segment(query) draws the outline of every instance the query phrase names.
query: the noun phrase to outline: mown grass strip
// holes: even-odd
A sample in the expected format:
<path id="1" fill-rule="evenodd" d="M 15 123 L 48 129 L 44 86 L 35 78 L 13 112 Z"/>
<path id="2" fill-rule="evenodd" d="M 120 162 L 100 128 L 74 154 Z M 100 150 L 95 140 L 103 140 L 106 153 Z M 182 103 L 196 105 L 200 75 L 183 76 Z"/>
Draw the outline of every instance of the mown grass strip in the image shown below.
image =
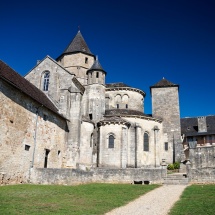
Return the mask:
<path id="1" fill-rule="evenodd" d="M 139 185 L 117 184 L 85 184 L 87 185 L 71 186 L 49 185 L 18 185 L 4 186 L 0 187 L 0 213 L 5 215 L 10 214 L 18 215 L 27 214 L 72 214 L 76 215 L 91 214 L 103 214 L 117 207 L 121 206 L 155 188 L 159 185 L 149 185 L 143 186 Z"/>
<path id="2" fill-rule="evenodd" d="M 215 185 L 192 185 L 188 187 L 187 187 L 183 193 L 180 199 L 174 206 L 171 210 L 169 214 L 170 215 L 214 215 L 215 213 Z"/>

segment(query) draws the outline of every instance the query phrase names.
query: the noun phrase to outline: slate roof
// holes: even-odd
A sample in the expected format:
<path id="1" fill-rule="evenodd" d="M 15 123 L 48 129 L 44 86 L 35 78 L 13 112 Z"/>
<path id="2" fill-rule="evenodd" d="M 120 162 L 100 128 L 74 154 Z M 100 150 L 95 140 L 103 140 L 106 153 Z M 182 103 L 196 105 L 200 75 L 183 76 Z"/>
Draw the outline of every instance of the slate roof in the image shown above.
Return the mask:
<path id="1" fill-rule="evenodd" d="M 151 88 L 155 88 L 170 87 L 179 87 L 179 85 L 173 83 L 164 78 L 162 79 L 158 82 L 155 84 L 151 86 L 150 85 L 150 90 Z"/>
<path id="2" fill-rule="evenodd" d="M 112 116 L 110 115 L 114 116 L 129 115 L 133 115 L 142 116 L 151 117 L 151 115 L 145 114 L 140 111 L 127 109 L 108 109 L 110 110 L 105 110 L 105 116 Z"/>
<path id="3" fill-rule="evenodd" d="M 105 70 L 103 69 L 98 59 L 98 57 L 96 57 L 96 59 L 94 63 L 91 68 L 87 71 L 87 73 L 91 71 L 102 71 L 106 74 Z"/>
<path id="4" fill-rule="evenodd" d="M 128 121 L 123 119 L 119 117 L 114 116 L 112 117 L 106 117 L 103 121 L 102 119 L 99 123 L 98 121 L 98 125 L 107 124 L 107 123 L 122 124 L 126 124 L 127 126 L 131 125 L 129 121 L 128 123 Z"/>
<path id="5" fill-rule="evenodd" d="M 215 134 L 215 115 L 210 115 L 212 116 L 206 116 L 206 118 L 207 132 L 198 132 L 198 121 L 197 117 L 187 118 L 181 118 L 181 133 L 186 135 L 187 136 L 191 136 L 208 135 Z"/>
<path id="6" fill-rule="evenodd" d="M 116 83 L 112 83 L 106 84 L 106 88 L 113 88 L 118 87 L 116 88 L 121 87 L 131 87 L 129 86 L 128 85 L 123 83 L 124 82 L 118 82 Z"/>
<path id="7" fill-rule="evenodd" d="M 44 93 L 28 81 L 16 72 L 6 64 L 2 61 L 0 59 L 0 78 L 1 78 L 18 89 L 22 92 L 29 96 L 36 101 L 57 114 L 64 118 L 65 117 L 61 116 L 58 112 L 58 110 L 55 106 L 48 98 Z"/>
<path id="8" fill-rule="evenodd" d="M 95 56 L 91 53 L 91 52 L 81 33 L 80 30 L 79 30 L 75 37 L 73 39 L 69 44 L 62 54 L 57 58 L 57 60 L 63 55 L 71 53 L 75 53 L 80 52 L 91 55 Z"/>

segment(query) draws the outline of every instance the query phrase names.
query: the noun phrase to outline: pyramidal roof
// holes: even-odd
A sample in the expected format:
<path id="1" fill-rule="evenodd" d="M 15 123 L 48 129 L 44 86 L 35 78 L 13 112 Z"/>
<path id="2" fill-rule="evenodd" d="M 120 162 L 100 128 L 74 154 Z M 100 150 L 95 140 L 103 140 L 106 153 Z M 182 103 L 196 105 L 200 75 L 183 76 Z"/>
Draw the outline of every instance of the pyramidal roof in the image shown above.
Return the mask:
<path id="1" fill-rule="evenodd" d="M 95 71 L 104 71 L 102 72 L 106 73 L 104 69 L 102 67 L 100 63 L 99 64 L 98 56 L 96 56 L 96 60 L 95 60 L 93 65 L 92 66 L 87 72 L 94 70 Z"/>
<path id="2" fill-rule="evenodd" d="M 173 83 L 164 78 L 162 79 L 158 82 L 149 88 L 155 88 L 170 87 L 179 87 L 179 85 Z"/>
<path id="3" fill-rule="evenodd" d="M 79 52 L 83 52 L 88 54 L 92 54 L 82 35 L 80 31 L 81 30 L 79 30 L 75 37 L 73 39 L 68 46 L 64 51 L 63 53 Z"/>

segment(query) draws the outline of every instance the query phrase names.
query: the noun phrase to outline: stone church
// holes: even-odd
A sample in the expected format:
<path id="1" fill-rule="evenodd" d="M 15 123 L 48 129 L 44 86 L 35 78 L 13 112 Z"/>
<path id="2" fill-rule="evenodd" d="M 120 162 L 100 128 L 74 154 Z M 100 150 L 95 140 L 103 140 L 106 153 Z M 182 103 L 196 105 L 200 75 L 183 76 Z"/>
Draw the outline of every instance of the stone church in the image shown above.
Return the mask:
<path id="1" fill-rule="evenodd" d="M 105 78 L 108 72 L 111 76 L 111 71 L 105 71 L 98 59 L 90 50 L 80 31 L 76 35 L 60 56 L 55 60 L 48 56 L 36 64 L 23 78 L 6 64 L 0 60 L 0 129 L 1 133 L 0 140 L 0 172 L 11 181 L 27 181 L 31 168 L 68 168 L 86 170 L 91 168 L 122 169 L 138 168 L 142 169 L 159 168 L 162 163 L 171 163 L 181 160 L 182 145 L 181 135 L 179 98 L 178 94 L 179 86 L 163 78 L 150 87 L 152 102 L 152 114 L 144 114 L 144 100 L 146 95 L 144 91 L 128 85 L 122 82 L 118 83 L 106 83 Z"/>

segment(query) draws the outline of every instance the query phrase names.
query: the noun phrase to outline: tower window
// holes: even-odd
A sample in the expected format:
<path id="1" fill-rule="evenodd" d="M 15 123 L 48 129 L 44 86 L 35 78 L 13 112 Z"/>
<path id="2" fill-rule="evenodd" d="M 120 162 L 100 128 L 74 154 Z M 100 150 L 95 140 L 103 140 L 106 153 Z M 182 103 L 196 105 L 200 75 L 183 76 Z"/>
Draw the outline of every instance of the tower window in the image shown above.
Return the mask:
<path id="1" fill-rule="evenodd" d="M 90 147 L 94 146 L 93 145 L 93 133 L 91 134 L 90 143 Z"/>
<path id="2" fill-rule="evenodd" d="M 45 157 L 44 164 L 44 168 L 47 168 L 48 164 L 48 156 L 50 152 L 50 150 L 46 149 L 45 150 Z"/>
<path id="3" fill-rule="evenodd" d="M 108 148 L 114 148 L 114 136 L 113 135 L 109 135 L 108 144 Z"/>
<path id="4" fill-rule="evenodd" d="M 30 146 L 29 145 L 25 145 L 25 150 L 28 151 L 30 150 Z"/>
<path id="5" fill-rule="evenodd" d="M 126 109 L 128 109 L 128 104 L 126 104 Z"/>
<path id="6" fill-rule="evenodd" d="M 117 109 L 119 109 L 119 104 L 117 104 Z"/>
<path id="7" fill-rule="evenodd" d="M 99 72 L 96 72 L 96 78 L 99 78 Z"/>
<path id="8" fill-rule="evenodd" d="M 94 119 L 93 118 L 92 114 L 89 114 L 89 115 L 90 120 Z"/>
<path id="9" fill-rule="evenodd" d="M 165 142 L 164 145 L 165 151 L 168 151 L 168 142 Z"/>
<path id="10" fill-rule="evenodd" d="M 89 58 L 85 57 L 85 64 L 88 64 L 88 59 Z"/>
<path id="11" fill-rule="evenodd" d="M 48 71 L 44 73 L 43 86 L 43 91 L 48 91 L 49 84 L 50 72 L 49 73 Z"/>
<path id="12" fill-rule="evenodd" d="M 145 151 L 149 151 L 149 137 L 148 133 L 144 133 L 144 143 L 143 150 Z"/>

